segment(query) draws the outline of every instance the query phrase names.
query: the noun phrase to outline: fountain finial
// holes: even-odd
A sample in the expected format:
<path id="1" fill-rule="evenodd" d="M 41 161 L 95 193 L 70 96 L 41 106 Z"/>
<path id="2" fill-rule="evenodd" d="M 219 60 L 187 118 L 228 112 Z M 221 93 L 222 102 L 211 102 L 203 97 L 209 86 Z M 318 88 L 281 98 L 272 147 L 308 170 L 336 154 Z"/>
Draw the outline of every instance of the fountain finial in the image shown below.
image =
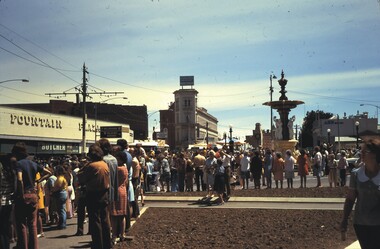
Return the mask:
<path id="1" fill-rule="evenodd" d="M 284 72 L 282 69 L 281 78 L 278 82 L 281 87 L 281 92 L 280 90 L 281 95 L 279 99 L 280 100 L 288 100 L 287 96 L 285 95 L 287 91 L 285 89 L 286 83 L 287 85 L 287 81 L 284 77 Z"/>

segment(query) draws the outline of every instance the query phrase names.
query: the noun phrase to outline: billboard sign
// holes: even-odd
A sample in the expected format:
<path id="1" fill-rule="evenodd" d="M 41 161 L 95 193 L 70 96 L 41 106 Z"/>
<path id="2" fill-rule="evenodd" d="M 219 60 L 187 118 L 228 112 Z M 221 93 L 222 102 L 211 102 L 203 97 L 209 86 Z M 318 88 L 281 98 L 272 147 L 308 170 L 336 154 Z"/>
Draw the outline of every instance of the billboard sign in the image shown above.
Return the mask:
<path id="1" fill-rule="evenodd" d="M 193 86 L 194 84 L 194 76 L 180 76 L 180 86 Z"/>

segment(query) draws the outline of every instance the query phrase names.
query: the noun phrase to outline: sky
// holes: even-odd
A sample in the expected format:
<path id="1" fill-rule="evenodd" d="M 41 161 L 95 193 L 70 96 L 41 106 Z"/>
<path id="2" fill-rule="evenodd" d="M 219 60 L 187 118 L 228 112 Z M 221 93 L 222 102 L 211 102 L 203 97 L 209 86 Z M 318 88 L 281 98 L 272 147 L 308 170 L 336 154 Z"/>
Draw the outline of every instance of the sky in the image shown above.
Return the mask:
<path id="1" fill-rule="evenodd" d="M 241 138 L 251 135 L 256 123 L 261 123 L 263 129 L 270 129 L 270 108 L 261 104 L 270 100 L 270 75 L 276 75 L 278 79 L 272 82 L 274 88 L 273 99 L 278 101 L 280 88 L 277 82 L 283 70 L 288 83 L 286 87 L 288 100 L 300 100 L 306 102 L 289 112 L 297 117 L 294 124 L 301 125 L 307 111 L 320 110 L 342 116 L 368 112 L 370 117 L 376 117 L 380 103 L 380 0 L 337 0 L 331 1 L 253 0 L 124 0 L 114 1 L 84 0 L 38 1 L 16 0 L 0 0 L 0 81 L 27 78 L 30 83 L 24 83 L 13 81 L 0 83 L 0 104 L 15 103 L 48 103 L 51 98 L 48 93 L 75 93 L 82 82 L 82 66 L 87 65 L 89 92 L 125 92 L 115 96 L 100 96 L 92 94 L 89 101 L 136 105 L 146 105 L 148 110 L 150 134 L 154 126 L 159 126 L 159 109 L 166 109 L 174 99 L 173 92 L 181 88 L 179 82 L 179 76 L 194 76 L 194 87 L 198 92 L 198 104 L 218 119 L 218 130 L 221 135 L 232 126 L 234 136 Z M 75 95 L 61 96 L 61 100 L 75 101 Z"/>

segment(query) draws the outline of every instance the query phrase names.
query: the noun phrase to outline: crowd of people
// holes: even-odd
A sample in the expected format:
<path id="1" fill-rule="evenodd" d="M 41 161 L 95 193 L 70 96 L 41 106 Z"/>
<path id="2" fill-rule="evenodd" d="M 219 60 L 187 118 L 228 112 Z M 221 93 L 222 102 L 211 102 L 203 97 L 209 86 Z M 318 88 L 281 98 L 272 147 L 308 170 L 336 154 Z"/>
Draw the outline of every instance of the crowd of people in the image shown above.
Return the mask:
<path id="1" fill-rule="evenodd" d="M 48 226 L 54 229 L 63 230 L 67 228 L 67 219 L 77 217 L 77 229 L 76 236 L 82 236 L 84 232 L 84 226 L 87 222 L 86 213 L 88 217 L 88 233 L 92 239 L 91 248 L 110 248 L 115 244 L 125 239 L 132 220 L 137 218 L 140 214 L 138 200 L 140 195 L 142 204 L 144 204 L 142 185 L 144 174 L 142 169 L 145 165 L 143 149 L 129 149 L 127 141 L 119 138 L 116 145 L 111 145 L 107 139 L 101 139 L 94 144 L 90 146 L 87 155 L 80 157 L 76 156 L 52 157 L 43 159 L 28 155 L 26 143 L 20 142 L 16 143 L 10 154 L 0 156 L 0 189 L 1 197 L 0 220 L 0 248 L 9 249 L 12 242 L 16 242 L 16 248 L 34 249 L 38 247 L 38 238 L 44 236 L 43 227 Z"/>
<path id="2" fill-rule="evenodd" d="M 115 244 L 126 239 L 126 234 L 131 225 L 131 221 L 140 215 L 139 203 L 144 207 L 144 193 L 162 191 L 170 192 L 205 191 L 207 197 L 218 197 L 217 205 L 223 205 L 231 196 L 231 187 L 244 189 L 248 189 L 251 181 L 254 189 L 271 188 L 273 183 L 275 188 L 283 188 L 285 178 L 287 188 L 294 188 L 293 181 L 297 171 L 300 178 L 300 188 L 306 188 L 309 171 L 317 178 L 317 187 L 321 186 L 321 176 L 328 175 L 330 187 L 345 186 L 348 165 L 345 151 L 335 155 L 325 146 L 316 146 L 312 152 L 301 149 L 298 153 L 287 150 L 284 154 L 268 149 L 246 150 L 233 153 L 228 147 L 190 151 L 171 152 L 167 150 L 159 151 L 145 151 L 140 145 L 130 149 L 126 140 L 120 138 L 114 146 L 106 139 L 102 138 L 90 147 L 86 156 L 82 157 L 75 156 L 53 157 L 45 159 L 28 156 L 24 142 L 17 143 L 10 154 L 2 156 L 0 161 L 1 183 L 0 236 L 2 248 L 8 249 L 12 240 L 17 240 L 17 248 L 38 248 L 38 237 L 44 236 L 43 225 L 53 226 L 57 229 L 66 229 L 66 220 L 77 217 L 77 236 L 83 235 L 87 211 L 89 224 L 87 233 L 92 235 L 92 248 L 110 248 Z"/>

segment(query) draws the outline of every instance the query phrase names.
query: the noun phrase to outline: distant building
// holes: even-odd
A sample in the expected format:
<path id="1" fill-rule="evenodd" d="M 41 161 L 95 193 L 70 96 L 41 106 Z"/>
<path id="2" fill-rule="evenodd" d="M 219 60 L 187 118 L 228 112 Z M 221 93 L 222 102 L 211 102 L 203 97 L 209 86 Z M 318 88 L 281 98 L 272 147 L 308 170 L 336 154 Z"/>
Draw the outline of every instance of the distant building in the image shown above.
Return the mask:
<path id="1" fill-rule="evenodd" d="M 334 146 L 335 149 L 347 149 L 356 147 L 356 141 L 357 135 L 360 137 L 367 135 L 379 135 L 378 130 L 378 122 L 377 118 L 368 118 L 368 114 L 369 113 L 365 112 L 361 114 L 352 115 L 348 116 L 344 115 L 343 117 L 338 116 L 334 116 L 329 119 L 319 119 L 314 121 L 313 126 L 313 136 L 314 146 L 318 145 L 327 144 L 330 140 L 330 144 Z"/>
<path id="2" fill-rule="evenodd" d="M 174 92 L 174 97 L 175 101 L 169 106 L 168 110 L 160 110 L 160 135 L 166 136 L 166 140 L 170 147 L 178 149 L 188 148 L 189 145 L 198 144 L 206 144 L 207 142 L 210 144 L 215 144 L 218 140 L 217 125 L 218 121 L 215 117 L 208 113 L 206 109 L 197 105 L 197 97 L 198 91 L 192 88 L 194 84 L 192 76 L 186 76 L 189 81 L 184 84 L 181 77 L 181 84 L 182 88 Z M 183 88 L 186 87 L 190 86 L 190 88 Z"/>
<path id="3" fill-rule="evenodd" d="M 246 136 L 246 142 L 250 144 L 253 148 L 266 148 L 268 141 L 263 138 L 265 138 L 267 137 L 264 137 L 265 133 L 264 134 L 261 128 L 261 124 L 260 123 L 256 123 L 255 128 L 255 130 L 253 130 L 253 135 L 250 136 Z M 272 148 L 270 147 L 269 147 L 267 148 Z M 265 145 L 264 143 L 265 141 Z M 270 136 L 269 137 L 270 139 Z"/>

